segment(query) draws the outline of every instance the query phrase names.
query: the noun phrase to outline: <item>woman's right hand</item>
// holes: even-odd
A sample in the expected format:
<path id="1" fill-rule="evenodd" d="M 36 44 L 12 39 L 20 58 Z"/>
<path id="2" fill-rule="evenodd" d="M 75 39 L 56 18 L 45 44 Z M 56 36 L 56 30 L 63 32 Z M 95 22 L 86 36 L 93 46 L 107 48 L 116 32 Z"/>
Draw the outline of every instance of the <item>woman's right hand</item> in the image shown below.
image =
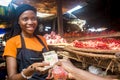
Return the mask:
<path id="1" fill-rule="evenodd" d="M 38 63 L 34 63 L 27 68 L 31 68 L 32 71 L 44 72 L 45 70 L 45 66 L 49 66 L 49 63 L 43 61 L 43 62 Z"/>
<path id="2" fill-rule="evenodd" d="M 29 76 L 33 75 L 34 72 L 40 72 L 40 75 L 42 73 L 43 74 L 47 72 L 47 70 L 45 70 L 45 66 L 49 66 L 49 63 L 45 62 L 39 62 L 41 63 L 35 62 L 37 63 L 34 63 L 27 68 L 25 69 L 23 69 L 22 73 L 27 76 Z"/>

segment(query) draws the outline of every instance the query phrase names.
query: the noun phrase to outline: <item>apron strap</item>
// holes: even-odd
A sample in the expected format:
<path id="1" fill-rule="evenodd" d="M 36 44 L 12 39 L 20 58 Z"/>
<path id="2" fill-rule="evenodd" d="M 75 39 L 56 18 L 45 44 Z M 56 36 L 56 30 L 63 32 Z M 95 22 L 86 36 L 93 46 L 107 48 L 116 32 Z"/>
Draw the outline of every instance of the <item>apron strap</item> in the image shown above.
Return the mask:
<path id="1" fill-rule="evenodd" d="M 23 37 L 21 36 L 23 35 L 20 35 L 21 39 L 22 48 L 26 48 L 25 42 Z M 47 49 L 45 45 L 41 39 L 36 35 L 35 36 L 44 47 L 47 51 Z"/>
<path id="2" fill-rule="evenodd" d="M 47 51 L 47 49 L 45 45 L 41 39 L 36 35 L 35 36 L 44 47 L 44 49 L 45 47 Z"/>
<path id="3" fill-rule="evenodd" d="M 21 39 L 21 48 L 26 48 L 25 42 L 23 37 L 21 33 L 20 37 Z"/>

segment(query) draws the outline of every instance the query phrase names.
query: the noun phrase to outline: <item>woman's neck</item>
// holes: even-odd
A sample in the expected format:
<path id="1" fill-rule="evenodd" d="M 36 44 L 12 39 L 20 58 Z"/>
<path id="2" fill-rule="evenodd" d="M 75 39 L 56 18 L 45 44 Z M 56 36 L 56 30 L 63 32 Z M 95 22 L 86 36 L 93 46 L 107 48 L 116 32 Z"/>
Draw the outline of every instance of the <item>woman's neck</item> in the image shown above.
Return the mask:
<path id="1" fill-rule="evenodd" d="M 21 33 L 23 37 L 31 38 L 35 36 L 32 34 L 27 34 Z"/>

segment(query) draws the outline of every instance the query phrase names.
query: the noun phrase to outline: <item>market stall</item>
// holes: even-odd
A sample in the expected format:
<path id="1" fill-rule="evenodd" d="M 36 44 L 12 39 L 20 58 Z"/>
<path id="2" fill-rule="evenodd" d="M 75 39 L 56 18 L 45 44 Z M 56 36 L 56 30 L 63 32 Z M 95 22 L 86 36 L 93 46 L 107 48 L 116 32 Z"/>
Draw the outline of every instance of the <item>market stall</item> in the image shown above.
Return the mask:
<path id="1" fill-rule="evenodd" d="M 119 36 L 119 32 L 113 33 L 111 35 L 105 34 L 107 35 L 103 35 L 88 37 L 72 37 L 63 38 L 56 34 L 52 32 L 51 34 L 43 36 L 47 39 L 48 43 L 49 46 L 51 50 L 55 50 L 58 54 L 60 56 L 67 57 L 73 60 L 77 61 L 77 66 L 75 67 L 80 67 L 80 68 L 88 70 L 88 69 L 90 66 L 94 66 L 97 68 L 95 69 L 100 68 L 107 74 L 104 75 L 113 75 L 113 74 L 118 76 L 118 75 L 120 72 L 120 62 L 119 58 L 120 46 L 119 41 L 120 43 Z M 99 75 L 98 73 L 97 75 Z"/>
<path id="2" fill-rule="evenodd" d="M 55 50 L 58 55 L 59 58 L 66 57 L 70 58 L 71 60 L 75 61 L 75 66 L 88 71 L 91 72 L 97 69 L 99 73 L 93 73 L 95 74 L 104 76 L 113 75 L 118 77 L 120 73 L 120 47 L 120 43 L 119 18 L 116 20 L 116 16 L 115 18 L 112 13 L 113 9 L 110 8 L 112 4 L 112 0 L 110 4 L 108 0 L 104 1 L 102 0 L 100 1 L 98 0 L 92 2 L 92 0 L 76 0 L 72 1 L 69 0 L 65 2 L 64 0 L 59 1 L 51 0 L 43 0 L 37 1 L 39 0 L 32 1 L 22 0 L 23 2 L 19 0 L 12 0 L 13 4 L 8 6 L 10 6 L 10 12 L 7 13 L 6 11 L 9 11 L 7 7 L 0 6 L 0 15 L 1 19 L 0 30 L 4 30 L 2 29 L 4 28 L 8 28 L 14 18 L 13 19 L 14 7 L 16 6 L 23 3 L 27 3 L 32 5 L 36 7 L 38 11 L 44 13 L 51 14 L 52 16 L 46 17 L 46 18 L 38 14 L 39 32 L 41 28 L 42 28 L 41 32 L 44 33 L 44 37 L 46 38 L 48 46 L 49 46 L 50 50 Z M 74 12 L 67 12 L 70 8 L 71 6 L 73 7 L 80 2 L 81 3 L 83 7 L 89 5 L 83 9 L 87 10 L 86 12 L 82 9 L 80 13 L 80 9 L 79 8 L 78 13 Z M 5 45 L 4 43 L 3 36 L 0 44 L 1 54 L 4 50 L 3 49 Z M 5 63 L 1 63 L 0 67 L 3 69 L 4 66 L 5 68 Z M 8 22 L 7 26 L 3 25 L 3 21 Z M 1 56 L 1 62 L 5 62 L 2 58 L 2 53 Z M 94 29 L 98 30 L 93 32 L 90 30 Z M 47 24 L 49 20 L 51 25 Z M 93 70 L 89 70 L 92 66 Z M 76 13 L 76 14 L 78 16 L 72 15 Z M 117 21 L 117 28 L 115 25 Z M 70 7 L 67 7 L 69 3 Z M 103 5 L 102 1 L 105 3 Z M 96 5 L 92 5 L 96 3 Z M 112 29 L 116 29 L 115 31 Z M 74 6 L 71 5 L 75 4 Z M 95 6 L 98 5 L 99 3 L 99 6 Z M 98 31 L 101 30 L 102 28 L 102 31 Z M 7 40 L 7 38 L 5 35 L 4 38 L 5 36 Z M 101 21 L 102 23 L 99 22 Z"/>

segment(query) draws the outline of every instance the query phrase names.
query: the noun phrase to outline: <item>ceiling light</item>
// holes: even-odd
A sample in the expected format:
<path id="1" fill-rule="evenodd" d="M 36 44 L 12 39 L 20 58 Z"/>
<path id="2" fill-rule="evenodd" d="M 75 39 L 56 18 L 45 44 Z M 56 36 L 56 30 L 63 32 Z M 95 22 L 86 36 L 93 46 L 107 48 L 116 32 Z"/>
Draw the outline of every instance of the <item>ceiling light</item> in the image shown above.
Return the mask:
<path id="1" fill-rule="evenodd" d="M 54 15 L 55 14 L 50 14 L 37 12 L 37 16 L 41 18 L 44 18 L 49 17 Z"/>
<path id="2" fill-rule="evenodd" d="M 0 5 L 3 6 L 8 6 L 12 0 L 0 0 Z"/>
<path id="3" fill-rule="evenodd" d="M 72 9 L 66 12 L 71 13 L 83 7 L 79 5 L 77 6 Z"/>
<path id="4" fill-rule="evenodd" d="M 102 27 L 104 28 L 99 28 L 95 29 L 94 27 L 91 28 L 87 30 L 93 32 L 98 32 L 106 30 L 107 28 Z"/>
<path id="5" fill-rule="evenodd" d="M 84 2 L 83 3 L 79 3 L 81 4 L 68 11 L 66 12 L 68 13 L 72 13 L 73 12 L 86 6 L 88 3 Z"/>

